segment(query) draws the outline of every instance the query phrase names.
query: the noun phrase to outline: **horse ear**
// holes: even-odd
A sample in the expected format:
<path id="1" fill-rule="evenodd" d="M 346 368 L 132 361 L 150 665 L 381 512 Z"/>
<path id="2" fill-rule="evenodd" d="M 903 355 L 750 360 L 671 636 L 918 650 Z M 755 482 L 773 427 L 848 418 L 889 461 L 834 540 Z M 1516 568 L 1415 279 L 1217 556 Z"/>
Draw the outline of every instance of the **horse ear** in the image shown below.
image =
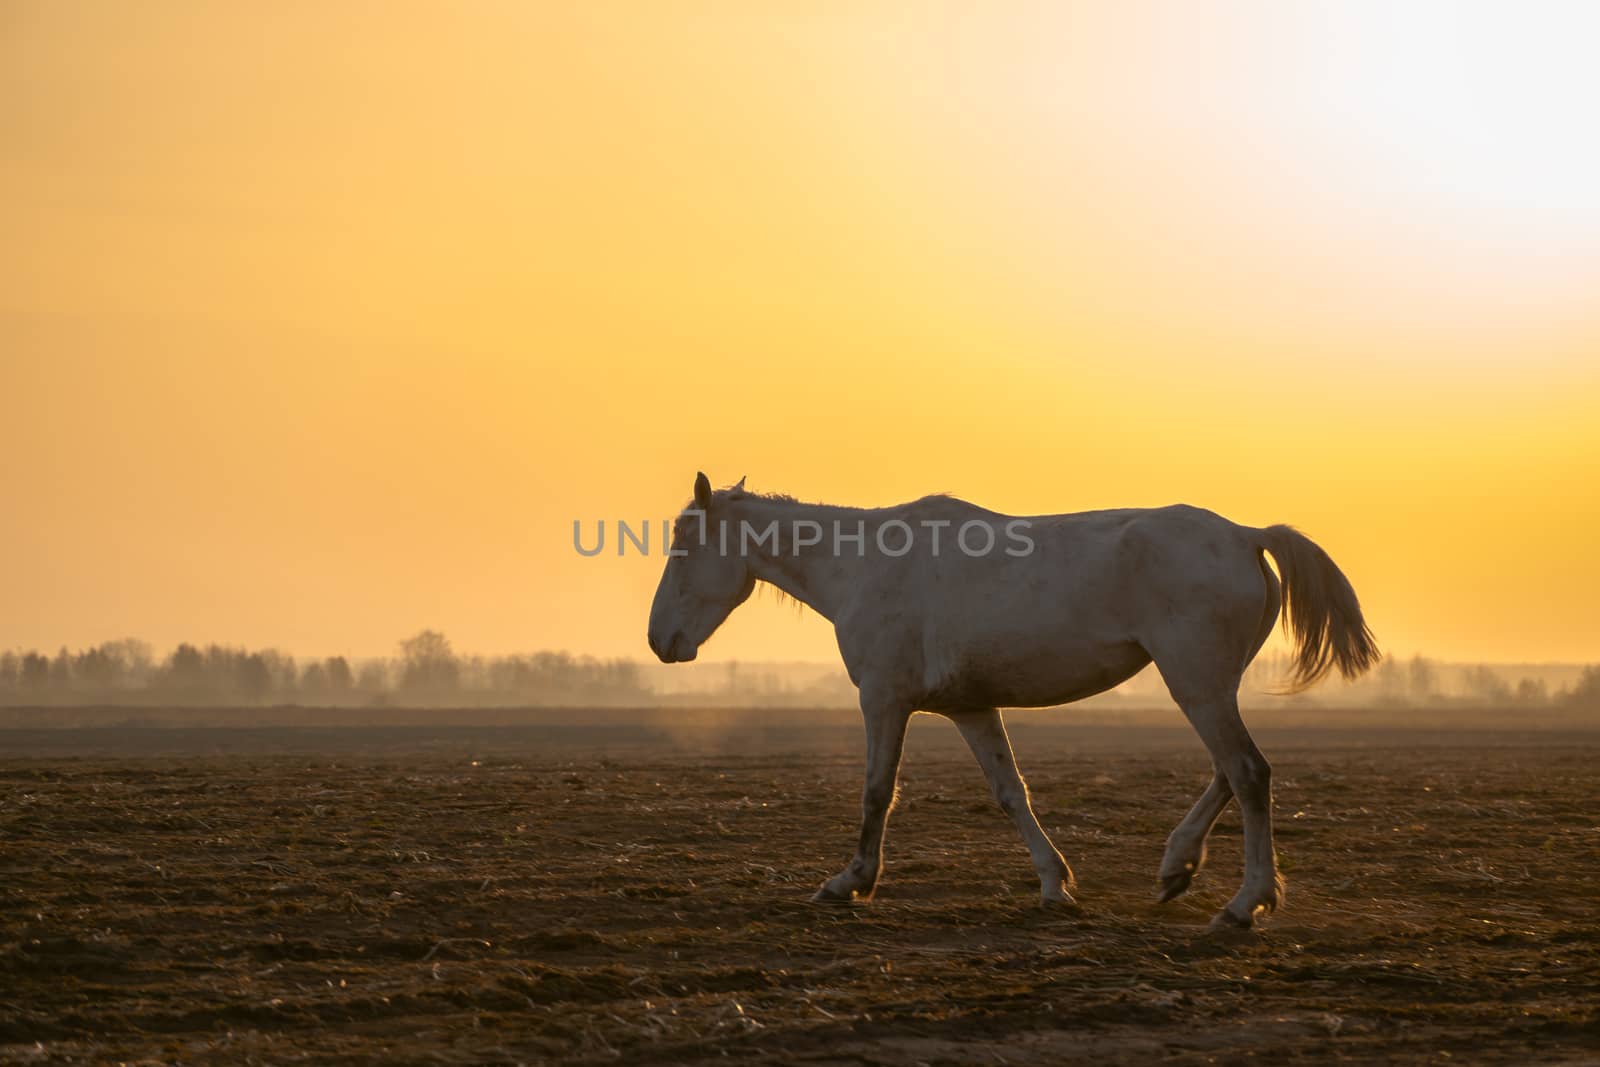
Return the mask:
<path id="1" fill-rule="evenodd" d="M 746 479 L 746 476 L 742 476 L 736 484 L 732 488 L 733 493 L 743 493 Z"/>
<path id="2" fill-rule="evenodd" d="M 698 472 L 694 485 L 694 500 L 696 507 L 702 510 L 708 509 L 711 499 L 711 487 L 707 476 L 702 472 Z"/>

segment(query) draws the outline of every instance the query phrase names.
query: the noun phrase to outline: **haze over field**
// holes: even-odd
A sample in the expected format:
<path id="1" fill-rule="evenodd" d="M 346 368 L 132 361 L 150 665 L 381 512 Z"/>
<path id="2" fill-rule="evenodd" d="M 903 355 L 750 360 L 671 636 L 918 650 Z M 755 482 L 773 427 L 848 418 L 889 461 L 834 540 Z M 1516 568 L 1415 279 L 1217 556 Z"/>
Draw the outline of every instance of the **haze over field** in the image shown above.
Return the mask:
<path id="1" fill-rule="evenodd" d="M 668 719 L 680 718 L 684 709 L 757 709 L 752 722 L 769 721 L 772 709 L 849 709 L 857 704 L 857 692 L 839 663 L 721 661 L 668 665 L 625 658 L 605 659 L 548 651 L 486 656 L 458 649 L 438 631 L 422 631 L 400 642 L 391 656 L 352 659 L 346 656 L 296 657 L 280 650 L 183 643 L 163 655 L 134 638 L 55 653 L 0 650 L 0 707 L 182 707 L 503 708 L 510 707 L 671 709 Z M 1573 724 L 1600 725 L 1600 664 L 1461 664 L 1421 657 L 1390 658 L 1354 683 L 1335 676 L 1317 689 L 1288 696 L 1281 691 L 1292 670 L 1288 654 L 1268 650 L 1245 673 L 1239 699 L 1247 708 L 1285 710 L 1299 726 L 1314 722 L 1313 708 L 1375 708 L 1386 725 L 1417 726 L 1419 709 L 1490 710 L 1503 719 L 1507 709 L 1517 709 L 1516 721 L 1545 709 Z M 1152 667 L 1089 702 L 1096 710 L 1159 709 L 1176 722 L 1176 710 L 1160 673 Z M 1084 721 L 1083 709 L 1076 709 L 1061 722 Z M 53 715 L 50 722 L 77 722 L 71 716 Z"/>
<path id="2" fill-rule="evenodd" d="M 191 637 L 309 656 L 390 654 L 394 635 L 436 626 L 485 656 L 535 647 L 644 658 L 645 613 L 661 558 L 577 555 L 572 522 L 661 520 L 685 503 L 693 474 L 842 503 L 876 506 L 944 490 L 1014 514 L 1191 501 L 1245 523 L 1295 522 L 1351 576 L 1384 649 L 1468 662 L 1588 662 L 1597 658 L 1600 407 L 1600 152 L 1589 130 L 1600 80 L 1589 54 L 1600 16 L 1582 4 L 1066 4 L 993 10 L 863 4 L 781 12 L 745 5 L 206 4 L 8 3 L 0 18 L 0 443 L 7 499 L 0 554 L 8 563 L 0 648 L 79 648 L 137 633 L 164 651 Z M 705 650 L 709 661 L 830 660 L 833 637 L 818 619 L 758 597 Z"/>

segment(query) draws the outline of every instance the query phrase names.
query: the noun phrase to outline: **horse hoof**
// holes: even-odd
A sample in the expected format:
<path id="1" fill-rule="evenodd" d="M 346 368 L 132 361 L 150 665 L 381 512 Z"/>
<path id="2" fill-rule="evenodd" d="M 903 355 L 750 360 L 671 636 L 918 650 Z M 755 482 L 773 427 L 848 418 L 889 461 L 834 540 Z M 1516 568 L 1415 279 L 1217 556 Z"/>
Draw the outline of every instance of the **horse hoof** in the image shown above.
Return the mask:
<path id="1" fill-rule="evenodd" d="M 1226 936 L 1247 934 L 1254 930 L 1253 917 L 1241 918 L 1225 907 L 1213 917 L 1208 926 L 1208 931 L 1213 934 L 1217 934 Z"/>
<path id="2" fill-rule="evenodd" d="M 1161 876 L 1161 886 L 1157 902 L 1163 904 L 1171 901 L 1188 890 L 1191 884 L 1193 876 L 1193 869 L 1187 869 L 1174 873 Z"/>
<path id="3" fill-rule="evenodd" d="M 825 885 L 816 891 L 810 899 L 812 903 L 834 906 L 845 905 L 851 905 L 863 902 L 866 898 L 855 892 L 844 893 L 834 890 Z"/>

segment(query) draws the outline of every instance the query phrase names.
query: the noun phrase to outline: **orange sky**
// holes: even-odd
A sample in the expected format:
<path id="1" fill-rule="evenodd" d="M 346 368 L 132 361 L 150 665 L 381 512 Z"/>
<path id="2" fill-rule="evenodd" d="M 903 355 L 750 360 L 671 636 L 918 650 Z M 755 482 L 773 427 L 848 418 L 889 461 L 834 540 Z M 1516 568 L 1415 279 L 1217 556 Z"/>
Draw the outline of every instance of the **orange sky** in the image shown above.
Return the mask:
<path id="1" fill-rule="evenodd" d="M 553 648 L 647 657 L 643 626 L 660 559 L 581 558 L 571 549 L 571 521 L 669 516 L 687 497 L 694 472 L 839 503 L 885 504 L 940 490 L 1015 513 L 1191 501 L 1247 523 L 1294 522 L 1326 546 L 1353 579 L 1384 646 L 1463 659 L 1600 659 L 1596 478 L 1600 457 L 1600 149 L 1589 143 L 1600 82 L 1584 52 L 1600 22 L 1586 5 L 1361 4 L 1052 5 L 502 4 L 90 4 L 49 1 L 0 9 L 0 453 L 4 458 L 2 647 L 78 645 L 129 635 L 368 655 L 427 625 L 480 652 Z M 705 650 L 709 658 L 829 659 L 827 627 L 769 599 L 752 601 Z"/>

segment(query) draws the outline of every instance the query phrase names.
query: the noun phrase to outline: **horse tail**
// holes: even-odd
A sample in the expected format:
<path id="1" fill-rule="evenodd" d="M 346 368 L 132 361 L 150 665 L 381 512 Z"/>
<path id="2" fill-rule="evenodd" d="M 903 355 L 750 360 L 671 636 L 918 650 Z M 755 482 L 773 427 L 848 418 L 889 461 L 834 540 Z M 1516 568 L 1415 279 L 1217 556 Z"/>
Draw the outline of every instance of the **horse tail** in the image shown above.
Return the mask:
<path id="1" fill-rule="evenodd" d="M 1364 618 L 1354 588 L 1325 551 L 1300 532 L 1287 525 L 1275 525 L 1257 531 L 1259 547 L 1271 553 L 1281 576 L 1284 609 L 1283 626 L 1295 643 L 1292 672 L 1283 693 L 1301 692 L 1318 682 L 1335 666 L 1346 679 L 1356 678 L 1376 664 L 1382 656 Z"/>

